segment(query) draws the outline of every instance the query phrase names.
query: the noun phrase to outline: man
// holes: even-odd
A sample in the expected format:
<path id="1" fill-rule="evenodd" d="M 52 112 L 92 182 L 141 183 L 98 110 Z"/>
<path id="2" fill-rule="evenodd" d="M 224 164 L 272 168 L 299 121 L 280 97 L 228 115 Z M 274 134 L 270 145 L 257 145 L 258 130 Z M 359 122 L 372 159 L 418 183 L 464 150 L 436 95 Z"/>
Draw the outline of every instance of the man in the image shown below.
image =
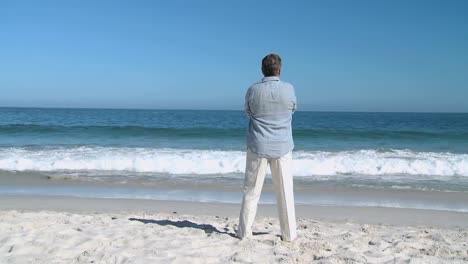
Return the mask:
<path id="1" fill-rule="evenodd" d="M 292 168 L 292 151 L 294 147 L 291 123 L 293 114 L 296 109 L 296 99 L 294 89 L 291 84 L 279 80 L 282 66 L 280 57 L 275 54 L 269 54 L 262 61 L 262 70 L 264 78 L 250 87 L 247 92 L 245 100 L 245 109 L 250 120 L 247 135 L 247 153 L 244 186 L 244 194 L 240 216 L 239 227 L 237 233 L 239 238 L 252 236 L 252 228 L 268 164 L 270 165 L 274 189 L 276 194 L 282 240 L 291 241 L 297 237 L 293 189 Z"/>

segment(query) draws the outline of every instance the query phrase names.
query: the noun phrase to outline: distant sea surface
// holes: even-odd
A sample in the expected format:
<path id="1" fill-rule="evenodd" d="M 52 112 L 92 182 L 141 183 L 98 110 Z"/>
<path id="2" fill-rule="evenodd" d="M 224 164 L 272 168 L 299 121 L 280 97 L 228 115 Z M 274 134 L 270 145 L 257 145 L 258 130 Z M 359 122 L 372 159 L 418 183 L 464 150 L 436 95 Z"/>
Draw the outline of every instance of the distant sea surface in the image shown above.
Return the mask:
<path id="1" fill-rule="evenodd" d="M 137 110 L 14 108 L 0 108 L 0 194 L 21 194 L 66 195 L 92 197 L 162 199 L 225 202 L 239 202 L 245 162 L 245 133 L 248 121 L 243 111 Z M 297 202 L 307 204 L 377 206 L 420 208 L 443 210 L 468 211 L 468 114 L 406 113 L 298 112 L 293 115 L 294 153 L 294 169 Z M 274 203 L 274 197 L 269 188 L 271 182 L 267 179 L 265 195 L 261 198 L 264 203 Z"/>

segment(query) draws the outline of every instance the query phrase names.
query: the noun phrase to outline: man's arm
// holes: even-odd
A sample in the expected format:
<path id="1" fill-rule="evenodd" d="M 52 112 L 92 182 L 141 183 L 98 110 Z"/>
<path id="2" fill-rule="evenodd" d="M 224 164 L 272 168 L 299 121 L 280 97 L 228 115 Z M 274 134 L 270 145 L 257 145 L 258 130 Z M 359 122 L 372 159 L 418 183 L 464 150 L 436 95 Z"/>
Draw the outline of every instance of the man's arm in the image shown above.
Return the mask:
<path id="1" fill-rule="evenodd" d="M 245 111 L 249 118 L 250 118 L 252 114 L 251 111 L 249 103 L 250 93 L 251 93 L 251 89 L 249 88 L 246 93 L 245 100 L 245 106 L 244 104 Z"/>
<path id="2" fill-rule="evenodd" d="M 294 87 L 292 87 L 292 102 L 293 104 L 292 109 L 292 113 L 294 113 L 297 109 L 297 100 L 295 94 Z"/>

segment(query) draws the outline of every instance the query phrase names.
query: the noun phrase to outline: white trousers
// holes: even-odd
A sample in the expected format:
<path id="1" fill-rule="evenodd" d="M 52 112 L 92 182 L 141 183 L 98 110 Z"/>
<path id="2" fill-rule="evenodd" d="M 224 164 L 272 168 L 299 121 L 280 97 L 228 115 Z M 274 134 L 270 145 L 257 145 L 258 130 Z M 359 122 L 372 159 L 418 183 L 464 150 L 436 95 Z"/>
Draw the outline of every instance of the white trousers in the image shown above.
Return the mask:
<path id="1" fill-rule="evenodd" d="M 292 153 L 290 152 L 284 156 L 279 158 L 263 158 L 259 156 L 247 149 L 246 167 L 244 185 L 244 193 L 240 215 L 239 226 L 237 232 L 237 236 L 241 238 L 252 236 L 252 227 L 257 210 L 258 203 L 261 193 L 268 164 L 270 164 L 270 168 L 272 175 L 273 186 L 276 195 L 282 238 L 285 241 L 292 241 L 297 237 L 296 230 L 296 224 L 294 198 L 293 189 L 292 166 Z"/>

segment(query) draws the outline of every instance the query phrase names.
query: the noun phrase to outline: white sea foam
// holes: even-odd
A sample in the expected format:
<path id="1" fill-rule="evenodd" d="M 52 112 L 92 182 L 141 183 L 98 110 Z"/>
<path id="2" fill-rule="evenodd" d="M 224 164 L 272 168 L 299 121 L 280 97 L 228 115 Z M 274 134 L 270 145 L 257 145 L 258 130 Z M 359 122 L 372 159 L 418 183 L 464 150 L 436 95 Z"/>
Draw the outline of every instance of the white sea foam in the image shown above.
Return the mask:
<path id="1" fill-rule="evenodd" d="M 139 148 L 85 147 L 74 147 L 52 148 L 0 148 L 0 170 L 17 171 L 60 171 L 64 170 L 79 171 L 93 170 L 104 171 L 120 171 L 166 173 L 171 174 L 212 174 L 243 173 L 245 166 L 245 151 L 191 150 Z M 415 152 L 408 150 L 390 150 L 386 151 L 372 150 L 359 150 L 355 151 L 327 152 L 320 151 L 310 152 L 294 152 L 294 175 L 301 176 L 323 175 L 328 176 L 345 174 L 356 175 L 393 175 L 397 174 L 416 175 L 457 176 L 468 176 L 468 154 L 437 153 L 431 152 Z"/>

